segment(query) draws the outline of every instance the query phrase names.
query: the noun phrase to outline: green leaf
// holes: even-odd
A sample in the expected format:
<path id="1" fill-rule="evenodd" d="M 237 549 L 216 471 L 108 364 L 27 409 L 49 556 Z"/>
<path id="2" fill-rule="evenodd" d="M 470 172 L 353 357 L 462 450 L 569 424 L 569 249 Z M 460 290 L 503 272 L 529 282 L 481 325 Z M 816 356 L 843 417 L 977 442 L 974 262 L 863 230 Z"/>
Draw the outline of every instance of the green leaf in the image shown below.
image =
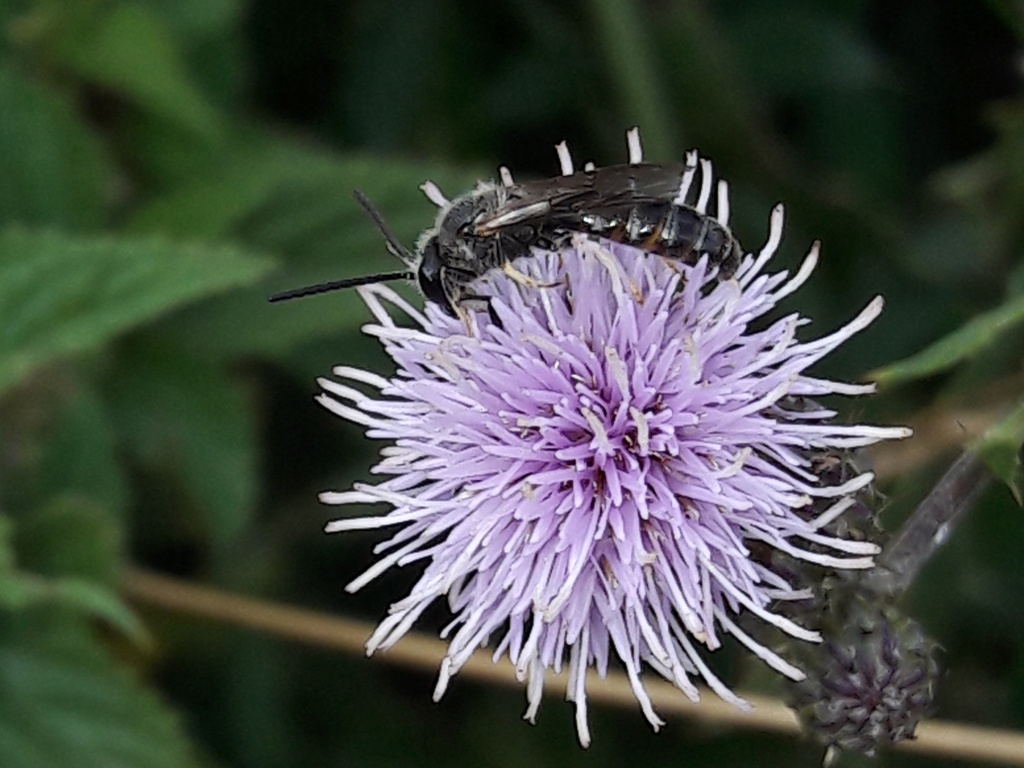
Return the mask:
<path id="1" fill-rule="evenodd" d="M 983 458 L 993 473 L 1007 485 L 1018 503 L 1024 507 L 1024 465 L 1022 465 L 1022 452 L 1024 444 L 1024 399 L 1021 399 L 1010 413 L 987 430 L 971 447 Z"/>
<path id="2" fill-rule="evenodd" d="M 122 533 L 107 510 L 97 503 L 80 496 L 62 495 L 55 498 L 31 514 L 19 516 L 14 538 L 18 566 L 45 577 L 72 577 L 96 582 L 112 589 L 117 587 L 123 555 Z"/>
<path id="3" fill-rule="evenodd" d="M 0 147 L 5 148 L 0 153 L 0 222 L 19 222 L 32 225 L 51 225 L 68 228 L 91 229 L 98 227 L 104 219 L 107 184 L 112 176 L 112 170 L 98 142 L 79 119 L 68 100 L 31 82 L 8 66 L 0 67 Z"/>
<path id="4" fill-rule="evenodd" d="M 0 233 L 0 317 L 5 331 L 0 339 L 0 393 L 49 359 L 94 348 L 121 332 L 152 319 L 176 305 L 256 280 L 270 268 L 271 262 L 232 248 L 174 244 L 153 240 L 71 237 L 59 234 L 10 230 Z"/>
<path id="5" fill-rule="evenodd" d="M 122 440 L 137 462 L 156 475 L 169 480 L 190 504 L 184 508 L 172 493 L 169 499 L 147 503 L 145 512 L 150 515 L 161 515 L 163 502 L 171 502 L 167 514 L 187 518 L 189 508 L 198 509 L 199 525 L 217 551 L 231 545 L 248 523 L 254 508 L 257 483 L 256 429 L 246 390 L 226 375 L 219 365 L 171 346 L 140 343 L 123 350 L 118 365 L 111 375 L 108 394 Z"/>
<path id="6" fill-rule="evenodd" d="M 15 558 L 13 540 L 14 525 L 12 520 L 4 514 L 0 514 L 0 574 L 12 570 L 15 566 Z"/>
<path id="7" fill-rule="evenodd" d="M 93 387 L 86 384 L 79 389 L 60 415 L 53 433 L 43 447 L 39 459 L 36 485 L 38 497 L 70 493 L 82 495 L 96 502 L 117 520 L 121 520 L 128 501 L 128 486 L 116 452 L 114 435 L 103 403 Z"/>
<path id="8" fill-rule="evenodd" d="M 290 267 L 276 276 L 272 286 L 216 298 L 176 314 L 168 326 L 181 341 L 210 354 L 258 354 L 282 358 L 298 344 L 312 339 L 336 336 L 340 330 L 359 326 L 371 318 L 354 292 L 271 306 L 265 301 L 270 293 L 292 287 L 352 275 L 393 270 L 396 265 L 383 246 L 379 233 L 353 200 L 352 189 L 361 189 L 378 205 L 399 237 L 411 247 L 420 231 L 432 225 L 437 211 L 417 187 L 424 179 L 434 179 L 450 196 L 464 192 L 480 173 L 363 156 L 338 156 L 287 145 L 277 146 L 254 140 L 245 154 L 233 159 L 212 177 L 203 179 L 143 210 L 130 226 L 136 231 L 174 234 L 192 231 L 211 238 L 230 238 L 279 255 Z"/>
<path id="9" fill-rule="evenodd" d="M 18 518 L 16 528 L 8 518 L 0 518 L 0 605 L 14 610 L 46 604 L 63 607 L 107 622 L 142 646 L 150 641 L 148 636 L 132 610 L 122 601 L 117 592 L 122 556 L 121 537 L 106 511 L 83 499 L 69 496 L 57 498 L 37 512 Z"/>
<path id="10" fill-rule="evenodd" d="M 191 182 L 175 189 L 173 193 L 142 206 L 127 226 L 129 232 L 181 237 L 224 238 L 248 216 L 266 206 L 273 197 L 287 189 L 296 177 L 328 178 L 327 169 L 302 169 L 293 165 L 271 147 L 260 145 L 250 147 L 246 142 L 236 153 L 221 157 L 221 163 L 203 176 L 194 176 Z"/>
<path id="11" fill-rule="evenodd" d="M 247 55 L 251 52 L 249 35 L 243 33 L 251 12 L 250 8 L 237 0 L 177 0 L 171 4 L 164 0 L 134 0 L 157 13 L 177 40 L 187 62 L 190 79 L 211 101 L 237 109 L 241 104 L 249 102 L 252 94 L 252 70 Z"/>
<path id="12" fill-rule="evenodd" d="M 59 606 L 95 619 L 103 620 L 140 646 L 148 646 L 151 642 L 149 636 L 133 612 L 116 593 L 93 582 L 72 578 L 45 579 L 28 572 L 14 571 L 0 574 L 0 606 L 15 611 L 37 608 L 41 606 Z"/>
<path id="13" fill-rule="evenodd" d="M 1005 27 L 1011 31 L 1018 39 L 1018 41 L 1024 42 L 1024 22 L 1019 11 L 1019 7 L 1011 0 L 989 0 L 986 4 L 993 13 L 999 17 Z"/>
<path id="14" fill-rule="evenodd" d="M 135 4 L 140 4 L 159 14 L 160 18 L 182 43 L 183 47 L 190 48 L 196 44 L 211 38 L 221 41 L 231 32 L 244 14 L 245 8 L 238 0 L 182 0 L 169 4 L 161 0 L 134 0 Z M 222 59 L 218 64 L 222 68 L 229 67 L 233 64 Z"/>
<path id="15" fill-rule="evenodd" d="M 1024 296 L 1017 296 L 1000 306 L 973 318 L 957 330 L 910 357 L 871 372 L 868 376 L 883 387 L 936 374 L 961 362 L 991 345 L 1003 334 L 1024 322 Z"/>
<path id="16" fill-rule="evenodd" d="M 64 63 L 84 78 L 121 94 L 149 112 L 206 140 L 218 140 L 224 133 L 223 119 L 191 82 L 175 40 L 160 17 L 147 8 L 136 3 L 116 3 L 103 15 L 65 31 L 58 52 Z"/>
<path id="17" fill-rule="evenodd" d="M 106 651 L 98 643 L 85 622 L 57 611 L 36 610 L 17 614 L 0 614 L 0 715 L 0 765 L 22 768 L 52 768 L 69 765 L 78 768 L 194 768 L 196 763 L 177 717 L 127 670 L 113 663 Z"/>
<path id="18" fill-rule="evenodd" d="M 394 207 L 410 216 L 409 229 L 397 233 L 410 239 L 431 224 L 437 211 L 425 198 L 418 185 L 431 178 L 451 196 L 462 193 L 484 174 L 480 169 L 447 167 L 373 155 L 331 153 L 286 141 L 275 135 L 252 131 L 239 136 L 220 157 L 220 163 L 182 188 L 141 208 L 128 224 L 129 232 L 212 238 L 232 235 L 254 244 L 252 224 L 276 229 L 283 221 L 318 225 L 315 235 L 339 234 L 324 226 L 331 223 L 368 229 L 379 245 L 379 237 L 354 201 L 353 189 L 363 189 L 392 220 Z M 317 246 L 338 258 L 333 244 Z"/>

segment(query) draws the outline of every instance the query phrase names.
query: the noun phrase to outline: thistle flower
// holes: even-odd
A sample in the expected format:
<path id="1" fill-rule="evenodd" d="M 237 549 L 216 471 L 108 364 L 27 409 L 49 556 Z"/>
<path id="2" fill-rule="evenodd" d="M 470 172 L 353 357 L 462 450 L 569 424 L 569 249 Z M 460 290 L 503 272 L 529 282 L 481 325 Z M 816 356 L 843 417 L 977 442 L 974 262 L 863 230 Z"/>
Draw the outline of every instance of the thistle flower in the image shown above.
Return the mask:
<path id="1" fill-rule="evenodd" d="M 423 562 L 426 566 L 409 595 L 394 604 L 366 645 L 368 653 L 394 645 L 433 601 L 445 595 L 454 618 L 441 634 L 450 640 L 435 691 L 436 700 L 474 650 L 493 641 L 495 661 L 507 654 L 526 687 L 530 720 L 539 708 L 545 675 L 566 665 L 580 743 L 588 745 L 586 679 L 591 666 L 603 677 L 613 663 L 623 666 L 642 711 L 655 729 L 662 725 L 640 679 L 644 663 L 696 701 L 699 679 L 725 700 L 747 707 L 711 670 L 704 659 L 729 634 L 782 675 L 798 681 L 803 673 L 739 627 L 746 613 L 802 641 L 820 642 L 819 634 L 771 609 L 775 601 L 808 596 L 751 550 L 773 550 L 834 569 L 870 568 L 876 545 L 829 535 L 822 528 L 851 505 L 853 495 L 873 479 L 867 472 L 835 486 L 821 483 L 807 458 L 814 452 L 856 447 L 909 434 L 906 429 L 836 424 L 833 410 L 792 405 L 829 394 L 860 395 L 873 389 L 809 376 L 806 369 L 869 324 L 883 308 L 877 297 L 852 322 L 822 338 L 799 342 L 796 331 L 808 321 L 795 313 L 770 322 L 761 320 L 810 276 L 819 254 L 816 243 L 796 275 L 763 273 L 782 236 L 782 206 L 771 214 L 769 239 L 759 254 L 746 256 L 732 278 L 719 280 L 706 258 L 691 267 L 612 242 L 579 237 L 561 252 L 538 251 L 513 265 L 519 276 L 493 269 L 472 287 L 489 302 L 454 319 L 431 304 L 421 312 L 384 285 L 365 286 L 360 293 L 376 320 L 363 331 L 379 339 L 398 369 L 390 378 L 343 365 L 334 369 L 335 380 L 322 379 L 319 401 L 340 417 L 364 426 L 369 437 L 392 441 L 373 471 L 385 480 L 320 496 L 328 504 L 389 504 L 386 515 L 338 519 L 327 526 L 329 532 L 397 527 L 374 566 L 346 587 L 354 592 L 389 568 Z M 718 218 L 725 224 L 727 197 L 719 193 Z M 819 499 L 833 500 L 822 513 L 814 510 Z"/>

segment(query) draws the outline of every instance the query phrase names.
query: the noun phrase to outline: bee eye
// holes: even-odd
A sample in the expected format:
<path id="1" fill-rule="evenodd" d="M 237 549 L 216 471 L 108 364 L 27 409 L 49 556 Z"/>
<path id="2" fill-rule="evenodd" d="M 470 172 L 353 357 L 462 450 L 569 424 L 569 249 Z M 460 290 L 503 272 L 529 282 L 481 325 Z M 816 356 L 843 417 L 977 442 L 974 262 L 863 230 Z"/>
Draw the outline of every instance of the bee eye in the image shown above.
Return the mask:
<path id="1" fill-rule="evenodd" d="M 422 292 L 426 299 L 448 309 L 450 308 L 450 300 L 446 293 L 443 282 L 443 272 L 444 264 L 436 238 L 432 238 L 422 249 L 422 258 L 417 273 L 417 281 Z"/>
<path id="2" fill-rule="evenodd" d="M 418 276 L 421 282 L 424 280 L 437 280 L 440 276 L 440 271 L 443 264 L 437 243 L 436 238 L 432 238 L 421 250 L 421 259 L 418 271 Z"/>

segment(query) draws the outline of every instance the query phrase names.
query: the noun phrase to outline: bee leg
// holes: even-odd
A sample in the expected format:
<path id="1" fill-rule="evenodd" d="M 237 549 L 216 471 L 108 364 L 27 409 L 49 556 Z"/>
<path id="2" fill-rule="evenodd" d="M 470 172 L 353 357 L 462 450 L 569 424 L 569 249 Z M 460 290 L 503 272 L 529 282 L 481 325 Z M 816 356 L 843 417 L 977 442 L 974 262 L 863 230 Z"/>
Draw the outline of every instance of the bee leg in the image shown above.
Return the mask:
<path id="1" fill-rule="evenodd" d="M 481 295 L 468 294 L 464 296 L 464 302 L 472 302 L 476 305 L 480 305 L 487 310 L 491 323 L 502 329 L 503 324 L 495 311 L 490 297 Z"/>
<path id="2" fill-rule="evenodd" d="M 642 241 L 638 246 L 640 249 L 648 252 L 657 251 L 660 245 L 660 240 L 662 233 L 664 230 L 664 223 L 660 223 L 652 232 L 649 236 Z"/>
<path id="3" fill-rule="evenodd" d="M 521 286 L 529 288 L 551 288 L 556 287 L 561 284 L 561 281 L 549 282 L 540 282 L 529 276 L 515 269 L 510 262 L 505 261 L 502 266 L 502 270 L 508 277 Z"/>
<path id="4" fill-rule="evenodd" d="M 467 308 L 471 308 L 475 310 L 486 309 L 488 313 L 491 323 L 503 329 L 503 325 L 493 307 L 491 297 L 482 295 L 472 294 L 463 294 L 460 308 L 464 314 Z M 466 323 L 468 328 L 468 318 L 463 318 Z"/>
<path id="5" fill-rule="evenodd" d="M 457 317 L 461 320 L 468 336 L 473 336 L 473 324 L 471 316 L 465 307 L 460 303 L 456 303 L 453 308 Z"/>
<path id="6" fill-rule="evenodd" d="M 659 252 L 662 258 L 670 264 L 681 264 L 691 266 L 695 265 L 699 259 L 697 253 L 687 244 L 682 246 L 677 246 L 663 247 Z"/>
<path id="7" fill-rule="evenodd" d="M 461 305 L 475 310 L 479 310 L 489 308 L 491 301 L 491 297 L 483 295 L 465 293 L 461 296 L 460 301 Z"/>

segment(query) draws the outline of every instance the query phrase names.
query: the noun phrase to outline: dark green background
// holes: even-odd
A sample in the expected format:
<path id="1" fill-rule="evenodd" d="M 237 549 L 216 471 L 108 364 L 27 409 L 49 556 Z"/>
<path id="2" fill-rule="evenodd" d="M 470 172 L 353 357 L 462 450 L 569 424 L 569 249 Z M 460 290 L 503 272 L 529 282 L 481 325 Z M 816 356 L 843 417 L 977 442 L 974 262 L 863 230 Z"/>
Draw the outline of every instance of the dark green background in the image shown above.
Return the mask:
<path id="1" fill-rule="evenodd" d="M 314 378 L 341 362 L 387 372 L 387 361 L 358 331 L 369 315 L 352 292 L 270 307 L 268 293 L 302 284 L 396 267 L 350 194 L 357 186 L 376 201 L 406 243 L 433 220 L 434 210 L 416 187 L 428 177 L 454 195 L 506 163 L 520 179 L 555 174 L 554 144 L 566 138 L 578 161 L 623 162 L 625 128 L 641 125 L 648 159 L 671 162 L 697 146 L 732 185 L 735 232 L 750 249 L 761 245 L 772 204 L 785 200 L 789 218 L 779 266 L 794 267 L 815 237 L 825 244 L 818 274 L 787 306 L 815 318 L 811 334 L 835 329 L 879 292 L 887 297 L 884 317 L 816 370 L 820 375 L 853 378 L 918 351 L 982 313 L 1004 305 L 1010 319 L 976 334 L 920 376 L 845 406 L 855 419 L 948 426 L 976 411 L 1010 407 L 1022 389 L 1021 295 L 1024 290 L 1024 103 L 1020 100 L 1024 11 L 1014 2 L 749 0 L 710 2 L 377 0 L 8 0 L 0 4 L 0 760 L 3 766 L 272 766 L 495 765 L 816 766 L 821 750 L 807 743 L 673 720 L 655 736 L 637 710 L 592 709 L 592 749 L 577 747 L 569 704 L 547 700 L 536 728 L 522 723 L 523 693 L 457 679 L 441 704 L 430 703 L 434 672 L 416 673 L 156 611 L 137 619 L 117 598 L 118 568 L 126 561 L 249 594 L 376 621 L 416 574 L 392 573 L 354 597 L 341 588 L 372 561 L 372 535 L 324 536 L 316 492 L 363 479 L 379 447 L 313 404 Z M 910 593 L 907 607 L 944 646 L 940 716 L 1013 729 L 1024 725 L 1024 524 L 1007 488 L 995 486 Z M 890 528 L 923 495 L 956 444 L 922 434 L 923 465 L 886 478 Z M 741 653 L 725 650 L 719 667 L 730 682 L 777 692 L 774 681 Z M 877 765 L 938 765 L 939 761 L 886 754 Z M 433 633 L 446 618 L 440 606 L 420 626 Z"/>

